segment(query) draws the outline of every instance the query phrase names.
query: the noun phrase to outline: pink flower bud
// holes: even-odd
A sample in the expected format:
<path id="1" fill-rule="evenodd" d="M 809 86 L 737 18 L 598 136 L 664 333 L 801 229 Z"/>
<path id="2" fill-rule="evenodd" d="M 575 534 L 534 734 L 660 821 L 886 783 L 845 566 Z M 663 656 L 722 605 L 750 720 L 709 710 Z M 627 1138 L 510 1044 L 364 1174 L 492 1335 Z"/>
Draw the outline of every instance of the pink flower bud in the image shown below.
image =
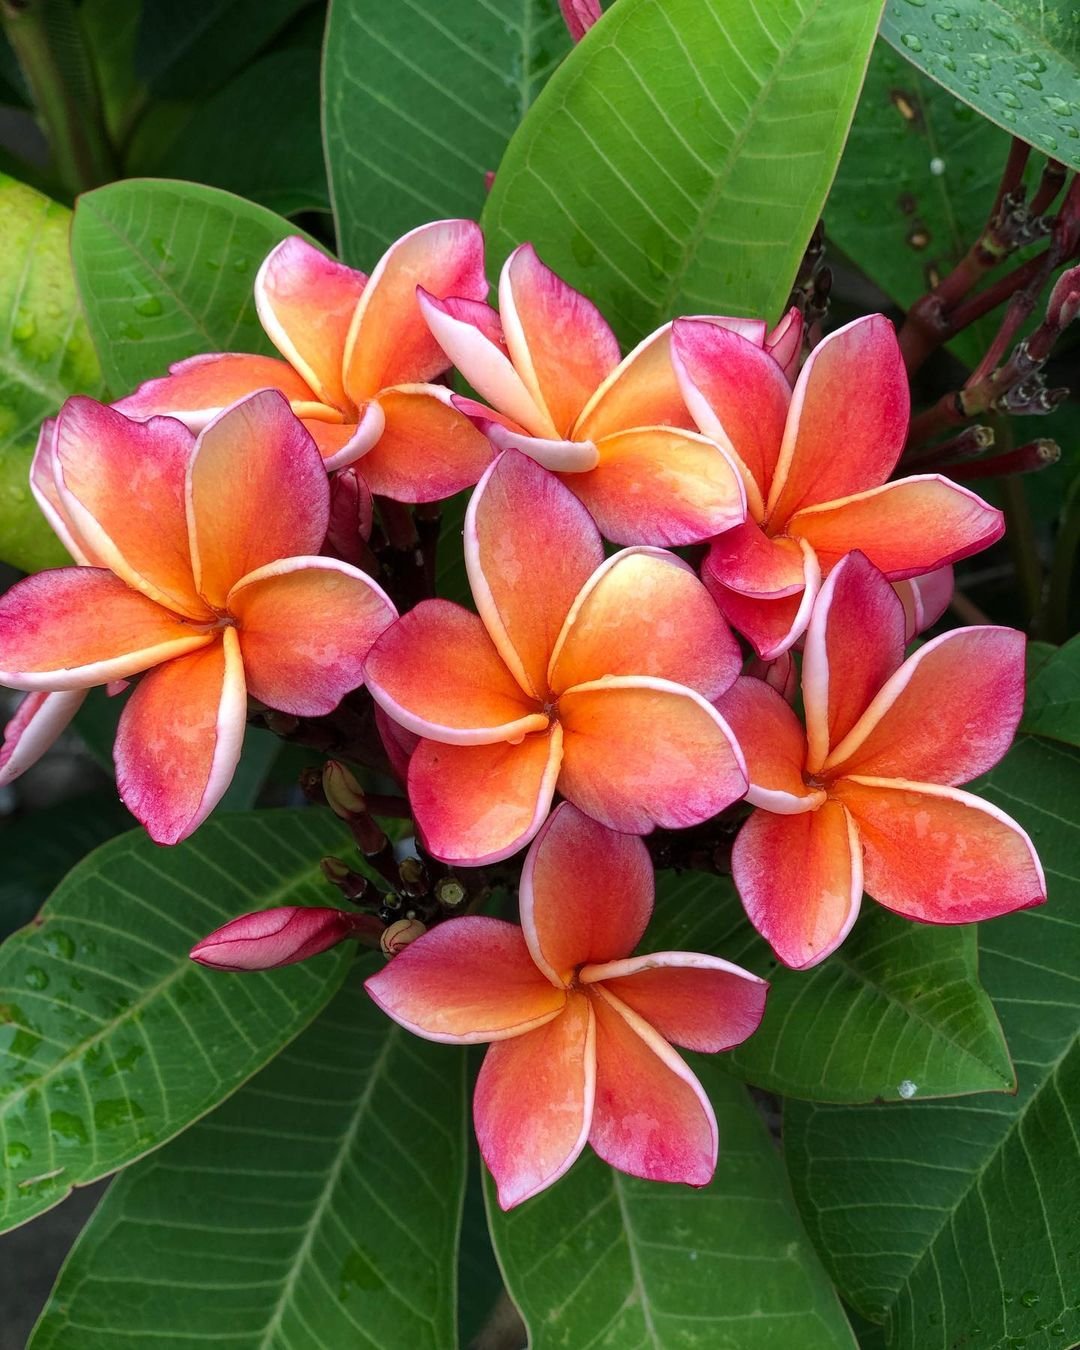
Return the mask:
<path id="1" fill-rule="evenodd" d="M 571 37 L 575 43 L 580 41 L 591 26 L 597 22 L 602 13 L 600 0 L 559 0 L 563 17 Z"/>
<path id="2" fill-rule="evenodd" d="M 389 925 L 382 934 L 381 944 L 384 955 L 393 956 L 427 932 L 426 926 L 419 919 L 400 919 Z"/>
<path id="3" fill-rule="evenodd" d="M 327 950 L 343 940 L 371 930 L 380 931 L 381 927 L 373 916 L 352 914 L 335 908 L 279 907 L 248 914 L 231 921 L 202 940 L 190 952 L 190 958 L 203 965 L 219 969 L 238 971 L 265 970 L 301 961 Z"/>
<path id="4" fill-rule="evenodd" d="M 1067 269 L 1057 281 L 1051 293 L 1048 303 L 1047 318 L 1050 323 L 1059 329 L 1063 329 L 1073 322 L 1080 310 L 1080 266 Z"/>

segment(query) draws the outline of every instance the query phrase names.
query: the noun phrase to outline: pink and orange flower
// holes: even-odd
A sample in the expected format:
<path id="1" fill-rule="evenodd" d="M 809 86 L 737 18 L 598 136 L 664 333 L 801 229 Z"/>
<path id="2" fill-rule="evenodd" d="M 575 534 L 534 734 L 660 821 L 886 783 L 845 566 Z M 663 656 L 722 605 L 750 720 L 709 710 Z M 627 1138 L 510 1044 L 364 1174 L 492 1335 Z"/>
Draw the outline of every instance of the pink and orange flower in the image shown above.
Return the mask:
<path id="1" fill-rule="evenodd" d="M 318 554 L 327 530 L 330 488 L 317 447 L 279 393 L 267 390 L 247 398 L 209 422 L 197 438 L 177 420 L 162 416 L 138 423 L 85 397 L 72 398 L 43 433 L 32 470 L 33 486 L 78 566 L 43 572 L 19 582 L 0 599 L 0 683 L 30 692 L 11 759 L 60 730 L 83 690 L 145 673 L 122 711 L 114 752 L 121 798 L 159 843 L 174 843 L 190 834 L 221 799 L 239 760 L 250 695 L 270 707 L 303 716 L 329 713 L 362 679 L 362 664 L 374 640 L 397 615 L 392 603 L 366 573 Z"/>
<path id="2" fill-rule="evenodd" d="M 985 626 L 955 629 L 927 643 L 904 661 L 905 613 L 892 587 L 864 556 L 855 552 L 836 565 L 817 598 L 806 637 L 801 678 L 807 730 L 781 696 L 761 680 L 742 678 L 718 702 L 745 752 L 750 779 L 749 801 L 757 807 L 735 840 L 732 872 L 749 918 L 784 963 L 798 969 L 815 965 L 839 946 L 855 922 L 864 892 L 892 911 L 923 922 L 954 924 L 983 920 L 1045 901 L 1045 877 L 1031 841 L 1019 825 L 998 808 L 957 787 L 990 769 L 1006 753 L 1021 716 L 1024 693 L 1024 635 L 1012 629 Z"/>
<path id="3" fill-rule="evenodd" d="M 480 864 L 508 857 L 531 840 L 547 817 L 555 790 L 611 828 L 634 833 L 701 823 L 743 795 L 747 782 L 740 750 L 711 701 L 732 684 L 741 665 L 740 650 L 710 596 L 689 567 L 671 553 L 649 548 L 626 549 L 605 561 L 600 536 L 586 509 L 558 479 L 517 451 L 503 452 L 474 492 L 465 521 L 465 556 L 478 615 L 449 602 L 427 599 L 392 625 L 374 645 L 364 668 L 369 688 L 386 715 L 421 738 L 408 761 L 408 793 L 426 849 L 442 861 Z"/>
<path id="4" fill-rule="evenodd" d="M 521 926 L 480 916 L 450 920 L 420 937 L 365 983 L 370 996 L 396 1022 L 426 1039 L 459 1044 L 490 1043 L 476 1085 L 473 1114 L 481 1153 L 497 1184 L 500 1207 L 507 1210 L 548 1187 L 568 1170 L 587 1144 L 612 1166 L 638 1177 L 703 1186 L 713 1177 L 718 1149 L 717 1125 L 707 1094 L 673 1045 L 707 1053 L 731 1049 L 756 1030 L 764 1011 L 766 982 L 717 957 L 683 951 L 630 955 L 644 934 L 653 909 L 653 871 L 641 839 L 612 832 L 564 802 L 528 850 L 520 886 Z"/>

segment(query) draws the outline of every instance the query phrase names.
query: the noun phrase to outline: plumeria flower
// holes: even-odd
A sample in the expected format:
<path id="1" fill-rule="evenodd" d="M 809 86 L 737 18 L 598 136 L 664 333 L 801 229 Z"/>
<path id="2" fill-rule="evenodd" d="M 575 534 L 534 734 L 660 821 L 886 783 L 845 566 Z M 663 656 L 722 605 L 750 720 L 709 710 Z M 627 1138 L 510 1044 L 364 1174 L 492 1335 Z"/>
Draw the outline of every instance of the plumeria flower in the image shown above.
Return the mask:
<path id="1" fill-rule="evenodd" d="M 762 681 L 743 677 L 719 702 L 747 755 L 754 812 L 735 839 L 732 873 L 751 921 L 784 963 L 797 969 L 815 965 L 841 944 L 857 917 L 864 888 L 882 906 L 916 920 L 944 924 L 979 921 L 1044 901 L 1045 878 L 1031 841 L 1018 824 L 997 808 L 956 786 L 986 772 L 1005 754 L 1020 719 L 1024 693 L 1024 636 L 1013 629 L 984 626 L 955 629 L 925 644 L 904 661 L 905 617 L 901 602 L 882 575 L 860 554 L 849 554 L 834 568 L 818 596 L 807 633 L 801 676 L 807 731 L 782 697 Z"/>
<path id="2" fill-rule="evenodd" d="M 85 397 L 71 398 L 39 448 L 32 471 L 35 487 L 79 566 L 42 572 L 18 583 L 0 599 L 0 683 L 57 698 L 146 672 L 122 710 L 114 752 L 120 796 L 158 843 L 174 843 L 190 834 L 209 814 L 228 786 L 240 755 L 249 695 L 274 708 L 300 716 L 326 714 L 362 682 L 362 660 L 397 611 L 378 586 L 360 570 L 317 554 L 326 533 L 330 488 L 317 447 L 278 392 L 263 390 L 219 414 L 196 438 L 179 421 L 164 416 L 137 423 Z"/>
<path id="3" fill-rule="evenodd" d="M 711 1053 L 742 1043 L 760 1024 L 767 991 L 765 982 L 718 957 L 673 951 L 630 956 L 646 930 L 653 909 L 653 873 L 647 849 L 639 838 L 614 833 L 563 802 L 531 845 L 520 883 L 521 927 L 489 917 L 451 919 L 418 939 L 365 984 L 378 1006 L 405 1028 L 430 1040 L 459 1044 L 490 1043 L 475 1087 L 474 1122 L 482 1155 L 496 1182 L 504 1211 L 545 1189 L 568 1170 L 588 1142 L 599 1156 L 621 1171 L 649 1179 L 705 1186 L 714 1174 L 718 1144 L 716 1117 L 699 1081 L 671 1045 Z"/>
<path id="4" fill-rule="evenodd" d="M 745 492 L 736 466 L 726 450 L 692 429 L 670 362 L 670 324 L 655 332 L 622 361 L 615 336 L 596 307 L 541 262 L 530 244 L 515 249 L 502 269 L 499 291 L 500 313 L 469 298 L 440 299 L 420 291 L 420 304 L 432 331 L 457 368 L 491 406 L 456 398 L 499 449 L 518 448 L 557 474 L 588 508 L 603 534 L 616 543 L 685 544 L 704 539 L 742 523 L 746 514 Z M 763 337 L 765 324 L 725 319 Z"/>
<path id="5" fill-rule="evenodd" d="M 714 540 L 702 574 L 727 618 L 767 660 L 784 652 L 804 632 L 821 577 L 848 551 L 860 550 L 892 580 L 925 574 L 988 546 L 1003 534 L 1003 516 L 973 493 L 934 473 L 887 482 L 908 436 L 909 384 L 891 323 L 877 314 L 838 329 L 814 349 L 791 391 L 784 371 L 771 353 L 743 334 L 702 319 L 677 320 L 673 330 L 672 360 L 689 409 L 701 431 L 721 444 L 740 467 L 749 505 L 747 522 Z"/>
<path id="6" fill-rule="evenodd" d="M 472 497 L 465 521 L 465 561 L 479 616 L 445 600 L 425 600 L 382 634 L 366 662 L 366 679 L 376 701 L 393 720 L 421 738 L 408 761 L 408 790 L 416 824 L 430 853 L 445 861 L 479 864 L 505 858 L 527 844 L 544 822 L 556 789 L 595 818 L 616 829 L 636 833 L 703 822 L 744 793 L 746 781 L 739 751 L 724 721 L 709 702 L 730 686 L 741 664 L 738 646 L 704 587 L 685 563 L 660 549 L 627 549 L 605 561 L 598 530 L 583 506 L 557 479 L 524 455 L 508 450 L 488 470 Z"/>
<path id="7" fill-rule="evenodd" d="M 259 389 L 272 387 L 283 393 L 318 445 L 328 471 L 362 460 L 361 474 L 371 492 L 409 502 L 438 500 L 475 483 L 491 459 L 491 445 L 451 403 L 450 389 L 430 382 L 450 365 L 417 309 L 416 286 L 438 294 L 463 295 L 478 303 L 487 296 L 482 235 L 474 221 L 447 219 L 414 229 L 391 246 L 369 277 L 335 261 L 297 236 L 284 240 L 265 259 L 255 281 L 255 298 L 260 321 L 284 360 L 259 355 L 228 353 L 199 355 L 172 366 L 167 377 L 150 381 L 114 406 L 133 418 L 168 413 L 197 433 L 225 406 Z"/>

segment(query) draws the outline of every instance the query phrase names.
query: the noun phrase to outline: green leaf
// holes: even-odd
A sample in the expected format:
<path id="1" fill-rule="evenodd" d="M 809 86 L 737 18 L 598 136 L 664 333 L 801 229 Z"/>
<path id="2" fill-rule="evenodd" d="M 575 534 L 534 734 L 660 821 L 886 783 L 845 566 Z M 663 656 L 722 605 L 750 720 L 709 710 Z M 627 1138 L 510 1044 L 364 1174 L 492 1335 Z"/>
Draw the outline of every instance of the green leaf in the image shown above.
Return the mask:
<path id="1" fill-rule="evenodd" d="M 399 5 L 370 0 L 335 0 L 330 10 L 324 71 L 324 114 L 327 154 L 340 249 L 346 261 L 369 270 L 388 245 L 406 231 L 430 219 L 479 215 L 485 201 L 485 173 L 496 169 L 510 137 L 552 69 L 571 46 L 556 0 L 456 0 L 451 10 L 442 0 L 409 0 Z"/>
<path id="2" fill-rule="evenodd" d="M 787 1104 L 784 1142 L 796 1194 L 810 1232 L 846 1299 L 866 1316 L 884 1323 L 888 1350 L 1017 1350 L 1060 1350 L 1080 1339 L 1080 1309 L 1077 1305 L 1080 1213 L 1080 826 L 1061 813 L 1080 800 L 1080 752 L 1024 737 L 982 784 L 983 794 L 1016 817 L 1034 838 L 1047 872 L 1050 899 L 1045 906 L 979 925 L 983 976 L 998 1006 L 1018 1071 L 1019 1091 L 1016 1095 L 853 1109 Z"/>
<path id="3" fill-rule="evenodd" d="M 260 813 L 207 823 L 190 841 L 170 849 L 158 848 L 139 830 L 107 843 L 74 869 L 54 892 L 38 921 L 0 947 L 0 1155 L 8 1164 L 0 1185 L 0 1231 L 16 1226 L 60 1201 L 74 1186 L 104 1176 L 161 1144 L 220 1102 L 303 1028 L 338 987 L 350 958 L 344 947 L 304 964 L 246 977 L 206 970 L 187 958 L 192 943 L 240 913 L 277 904 L 327 904 L 328 894 L 318 869 L 319 856 L 341 846 L 343 835 L 330 814 L 304 810 Z"/>
<path id="4" fill-rule="evenodd" d="M 499 1212 L 489 1177 L 486 1190 L 492 1236 L 508 1288 L 531 1330 L 530 1350 L 576 1350 L 588 1346 L 671 1348 L 677 1346 L 728 1347 L 739 1350 L 770 1350 L 783 1345 L 805 1350 L 850 1350 L 856 1343 L 835 1295 L 799 1222 L 774 1144 L 747 1093 L 704 1058 L 692 1061 L 716 1109 L 721 1140 L 719 1165 L 713 1183 L 699 1191 L 628 1178 L 589 1153 L 549 1190 L 507 1214 Z"/>
<path id="5" fill-rule="evenodd" d="M 216 188 L 166 180 L 144 179 L 114 183 L 79 198 L 72 234 L 72 253 L 76 278 L 90 328 L 110 387 L 118 397 L 145 379 L 163 374 L 170 363 L 201 352 L 228 351 L 275 353 L 258 322 L 253 297 L 254 277 L 266 253 L 285 237 L 299 232 L 286 220 L 264 208 Z"/>
<path id="6" fill-rule="evenodd" d="M 855 1102 L 901 1098 L 901 1084 L 914 1079 L 925 1097 L 1013 1088 L 1014 1075 L 997 1016 L 978 979 L 974 929 L 913 924 L 867 900 L 855 927 L 839 951 L 809 971 L 793 971 L 779 965 L 748 923 L 731 881 L 685 875 L 660 882 L 658 915 L 641 946 L 650 950 L 699 950 L 721 955 L 768 978 L 771 986 L 762 1026 L 744 1044 L 721 1058 L 722 1065 L 754 1084 L 785 1095 L 820 1101 Z"/>
<path id="7" fill-rule="evenodd" d="M 912 0 L 889 0 L 881 26 L 882 35 L 909 61 L 997 125 L 1074 168 L 1080 168 L 1080 102 L 1075 101 L 1080 75 L 1080 18 L 1073 0 L 960 0 L 922 5 Z"/>
<path id="8" fill-rule="evenodd" d="M 881 9 L 880 0 L 793 0 L 783 5 L 733 4 L 728 0 L 618 0 L 557 71 L 516 133 L 500 166 L 483 219 L 496 261 L 522 240 L 532 240 L 545 262 L 598 303 L 624 341 L 638 338 L 681 311 L 779 317 L 835 172 L 862 81 Z"/>
<path id="9" fill-rule="evenodd" d="M 1051 650 L 1052 654 L 1038 665 L 1034 672 L 1029 671 L 1029 682 L 1022 728 L 1029 733 L 1080 746 L 1080 637 L 1076 637 L 1060 648 Z"/>
<path id="10" fill-rule="evenodd" d="M 448 1350 L 455 1345 L 455 1256 L 465 1169 L 464 1053 L 422 1041 L 392 1024 L 369 1002 L 356 976 L 300 1038 L 218 1110 L 158 1153 L 129 1169 L 115 1182 L 74 1249 L 30 1343 L 34 1350 L 113 1350 L 120 1343 L 153 1350 L 201 1341 L 249 1350 L 332 1350 L 352 1346 L 394 1350 Z"/>
<path id="11" fill-rule="evenodd" d="M 70 210 L 0 173 L 0 236 L 4 240 L 0 261 L 0 443 L 0 559 L 27 571 L 63 565 L 70 558 L 47 524 L 28 488 L 28 470 L 41 422 L 56 411 L 65 398 L 75 392 L 101 393 L 101 371 L 79 310 L 68 252 Z"/>

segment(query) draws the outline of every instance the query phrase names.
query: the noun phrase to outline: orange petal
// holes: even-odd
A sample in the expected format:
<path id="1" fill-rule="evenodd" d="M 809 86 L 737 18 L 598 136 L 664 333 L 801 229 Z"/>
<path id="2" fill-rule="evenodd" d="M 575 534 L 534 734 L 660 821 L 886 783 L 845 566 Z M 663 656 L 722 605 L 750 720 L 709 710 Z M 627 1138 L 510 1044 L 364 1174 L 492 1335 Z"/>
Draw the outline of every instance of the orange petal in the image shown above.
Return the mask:
<path id="1" fill-rule="evenodd" d="M 601 384 L 582 412 L 575 429 L 575 437 L 593 440 L 635 427 L 664 425 L 692 430 L 693 424 L 677 382 L 671 359 L 671 326 L 670 322 L 644 339 Z"/>
<path id="2" fill-rule="evenodd" d="M 758 678 L 742 677 L 714 704 L 728 724 L 744 755 L 750 784 L 746 800 L 777 814 L 792 814 L 814 809 L 824 801 L 825 792 L 809 787 L 805 780 L 806 736 L 798 717 L 780 693 Z"/>
<path id="3" fill-rule="evenodd" d="M 1044 902 L 1046 895 L 1045 878 L 1031 840 L 1015 821 L 990 804 L 960 789 L 902 780 L 856 776 L 840 779 L 834 792 L 855 819 L 862 844 L 867 892 L 883 906 L 916 920 L 938 923 L 963 923 L 979 921 Z"/>
<path id="4" fill-rule="evenodd" d="M 318 396 L 286 361 L 260 355 L 229 353 L 209 353 L 188 358 L 172 365 L 168 376 L 144 382 L 130 395 L 113 404 L 114 409 L 129 417 L 143 419 L 156 415 L 169 415 L 181 421 L 196 434 L 225 408 L 260 389 L 277 389 L 303 414 L 304 409 L 319 405 Z"/>
<path id="5" fill-rule="evenodd" d="M 85 542 L 77 536 L 77 530 L 62 501 L 56 485 L 55 452 L 56 418 L 48 418 L 42 424 L 31 463 L 29 479 L 31 490 L 44 516 L 74 561 L 81 565 L 101 566 L 101 561 L 91 556 Z"/>
<path id="6" fill-rule="evenodd" d="M 654 876 L 650 855 L 639 837 L 613 832 L 564 801 L 557 807 L 531 845 L 522 870 L 519 897 L 521 925 L 534 962 L 553 984 L 561 988 L 572 980 L 576 968 L 588 962 L 610 961 L 629 954 L 641 939 L 653 910 Z"/>
<path id="7" fill-rule="evenodd" d="M 666 1041 L 697 1052 L 721 1052 L 741 1043 L 757 1029 L 763 1015 L 768 987 L 767 982 L 736 965 L 714 956 L 684 952 L 659 952 L 582 967 L 579 981 L 586 987 L 602 982 L 609 992 L 651 1026 Z"/>
<path id="8" fill-rule="evenodd" d="M 913 779 L 953 785 L 969 781 L 992 768 L 1008 750 L 1023 712 L 1025 681 L 1025 635 L 1013 629 L 982 626 L 953 630 L 922 646 L 896 671 L 826 762 L 827 771 L 876 777 Z"/>
<path id="9" fill-rule="evenodd" d="M 106 570 L 86 567 L 42 571 L 15 584 L 0 599 L 0 682 L 16 689 L 55 691 L 84 689 L 127 677 L 206 645 L 213 636 L 192 627 Z"/>
<path id="10" fill-rule="evenodd" d="M 270 707 L 299 716 L 317 716 L 331 713 L 345 695 L 363 684 L 363 664 L 374 641 L 398 615 L 390 599 L 364 572 L 345 563 L 325 557 L 290 558 L 263 567 L 245 577 L 228 593 L 227 608 L 236 621 L 249 694 Z"/>
<path id="11" fill-rule="evenodd" d="M 207 818 L 228 787 L 240 758 L 247 710 L 243 668 L 236 631 L 225 628 L 221 639 L 203 650 L 162 665 L 141 680 L 121 713 L 114 750 L 118 788 L 122 800 L 158 844 L 174 844 L 187 837 Z"/>
<path id="12" fill-rule="evenodd" d="M 279 393 L 264 390 L 229 408 L 205 428 L 198 438 L 188 476 L 188 515 L 194 572 L 199 591 L 215 608 L 223 608 L 230 588 L 250 572 L 277 559 L 316 554 L 321 549 L 329 519 L 329 489 L 323 462 L 311 438 Z"/>
<path id="13" fill-rule="evenodd" d="M 535 966 L 518 926 L 491 917 L 467 916 L 438 925 L 403 949 L 382 969 L 365 982 L 365 989 L 381 1009 L 406 1029 L 429 1040 L 461 1044 L 472 1044 L 517 1037 L 559 1016 L 566 1003 L 566 991 L 554 988 Z"/>
<path id="14" fill-rule="evenodd" d="M 559 697 L 559 715 L 565 734 L 563 766 L 557 786 L 562 794 L 589 815 L 612 828 L 642 835 L 657 827 L 680 828 L 705 821 L 745 794 L 747 788 L 744 761 L 727 725 L 711 705 L 693 690 L 659 679 L 614 677 L 575 687 Z"/>
<path id="15" fill-rule="evenodd" d="M 907 436 L 910 405 L 908 380 L 892 324 L 880 314 L 856 320 L 829 335 L 812 351 L 795 385 L 783 442 L 765 509 L 777 531 L 797 510 L 860 492 L 884 483 L 895 465 Z"/>
<path id="16" fill-rule="evenodd" d="M 442 386 L 417 384 L 384 390 L 377 400 L 385 420 L 382 434 L 360 462 L 360 469 L 372 492 L 404 502 L 427 502 L 440 500 L 476 483 L 495 454 L 487 437 L 451 403 L 452 391 Z"/>
<path id="17" fill-rule="evenodd" d="M 847 555 L 826 580 L 817 599 L 807 631 L 803 659 L 802 682 L 808 746 L 807 770 L 817 774 L 829 755 L 830 749 L 846 736 L 887 679 L 896 671 L 903 659 L 905 640 L 905 620 L 902 605 L 892 588 L 862 554 Z"/>
<path id="18" fill-rule="evenodd" d="M 192 570 L 185 504 L 185 478 L 194 447 L 194 437 L 177 419 L 162 416 L 138 423 L 87 397 L 73 397 L 66 402 L 58 418 L 55 442 L 56 485 L 66 513 L 94 559 L 153 600 L 185 616 L 204 621 L 214 616 L 196 591 Z"/>
<path id="19" fill-rule="evenodd" d="M 610 675 L 654 676 L 687 686 L 711 700 L 730 686 L 743 664 L 740 649 L 710 595 L 689 566 L 674 555 L 658 549 L 626 549 L 606 561 L 587 582 L 573 604 L 552 655 L 548 684 L 556 694 L 573 686 Z"/>
<path id="20" fill-rule="evenodd" d="M 818 964 L 842 943 L 858 915 L 863 888 L 862 863 L 859 834 L 849 814 L 839 802 L 828 801 L 815 811 L 793 815 L 780 815 L 757 809 L 738 834 L 732 853 L 732 874 L 750 921 L 785 965 L 798 970 Z"/>
<path id="21" fill-rule="evenodd" d="M 407 612 L 376 641 L 367 658 L 365 676 L 374 699 L 394 721 L 421 736 L 449 744 L 472 745 L 514 741 L 532 731 L 545 731 L 549 722 L 535 701 L 526 696 L 511 675 L 478 616 L 445 600 L 426 600 Z M 452 678 L 448 678 L 446 660 L 452 662 Z"/>
<path id="22" fill-rule="evenodd" d="M 524 1036 L 497 1042 L 487 1051 L 477 1081 L 474 1098 L 474 1123 L 481 1153 L 496 1182 L 500 1207 L 507 1210 L 536 1194 L 565 1174 L 585 1146 L 592 1118 L 596 1076 L 595 1031 L 592 1000 L 579 993 L 570 994 L 563 1015 Z"/>
<path id="23" fill-rule="evenodd" d="M 719 608 L 731 625 L 750 642 L 759 657 L 770 662 L 787 652 L 805 631 L 820 584 L 820 572 L 814 551 L 804 540 L 798 544 L 802 552 L 803 586 L 801 590 L 778 597 L 745 593 L 727 586 L 713 566 L 711 556 L 707 557 L 702 569 L 702 577 Z"/>
<path id="24" fill-rule="evenodd" d="M 444 220 L 417 227 L 392 244 L 373 270 L 352 322 L 344 357 L 345 389 L 354 402 L 360 405 L 386 387 L 427 381 L 449 368 L 450 361 L 430 330 L 416 302 L 418 286 L 437 297 L 456 296 L 479 301 L 485 299 L 489 288 L 484 272 L 483 239 L 478 226 L 469 220 Z"/>
<path id="25" fill-rule="evenodd" d="M 582 587 L 603 560 L 602 545 L 594 523 L 585 508 L 560 481 L 517 451 L 506 451 L 485 473 L 472 497 L 465 518 L 465 557 L 475 603 L 492 639 L 523 690 L 542 700 L 546 698 L 549 660 L 570 608 Z"/>
<path id="26" fill-rule="evenodd" d="M 704 1186 L 711 1180 L 717 1162 L 718 1136 L 716 1121 L 706 1093 L 683 1060 L 657 1032 L 602 985 L 591 987 L 596 1023 L 596 1096 L 589 1142 L 600 1157 L 623 1172 L 648 1179 Z"/>
<path id="27" fill-rule="evenodd" d="M 802 511 L 789 520 L 789 533 L 808 540 L 817 553 L 823 570 L 828 571 L 845 553 L 857 549 L 892 580 L 928 572 L 984 549 L 1001 537 L 1005 529 L 1002 513 L 972 492 L 937 474 L 900 479 L 880 487 Z"/>
<path id="28" fill-rule="evenodd" d="M 342 380 L 345 345 L 352 319 L 367 280 L 364 274 L 340 264 L 295 235 L 282 241 L 270 252 L 257 272 L 254 289 L 256 306 L 262 326 L 282 355 L 302 376 L 321 401 L 335 407 L 345 407 L 348 403 Z"/>
<path id="29" fill-rule="evenodd" d="M 563 479 L 588 507 L 602 533 L 614 542 L 677 545 L 697 542 L 741 524 L 746 515 L 746 496 L 741 475 L 725 451 L 712 441 L 693 432 L 654 426 L 625 431 L 602 438 L 597 444 L 599 460 L 594 470 L 569 474 Z"/>
<path id="30" fill-rule="evenodd" d="M 0 746 L 0 787 L 6 787 L 39 761 L 70 723 L 85 699 L 85 690 L 60 692 L 32 692 L 23 698 L 4 728 L 3 742 Z"/>
<path id="31" fill-rule="evenodd" d="M 527 243 L 512 251 L 502 269 L 499 290 L 500 315 L 510 358 L 538 407 L 544 411 L 559 436 L 569 435 L 580 412 L 601 383 L 620 363 L 620 350 L 616 338 L 594 304 L 563 281 L 540 261 L 532 245 Z"/>
<path id="32" fill-rule="evenodd" d="M 417 828 L 428 852 L 441 861 L 479 866 L 511 856 L 531 841 L 549 813 L 562 755 L 562 731 L 556 724 L 549 733 L 539 732 L 526 736 L 518 744 L 448 745 L 422 739 L 409 761 L 408 792 Z"/>
<path id="33" fill-rule="evenodd" d="M 329 473 L 349 466 L 367 454 L 378 441 L 383 433 L 385 422 L 383 411 L 378 401 L 370 401 L 359 414 L 359 420 L 323 419 L 315 416 L 302 418 L 303 425 L 314 441 Z"/>

